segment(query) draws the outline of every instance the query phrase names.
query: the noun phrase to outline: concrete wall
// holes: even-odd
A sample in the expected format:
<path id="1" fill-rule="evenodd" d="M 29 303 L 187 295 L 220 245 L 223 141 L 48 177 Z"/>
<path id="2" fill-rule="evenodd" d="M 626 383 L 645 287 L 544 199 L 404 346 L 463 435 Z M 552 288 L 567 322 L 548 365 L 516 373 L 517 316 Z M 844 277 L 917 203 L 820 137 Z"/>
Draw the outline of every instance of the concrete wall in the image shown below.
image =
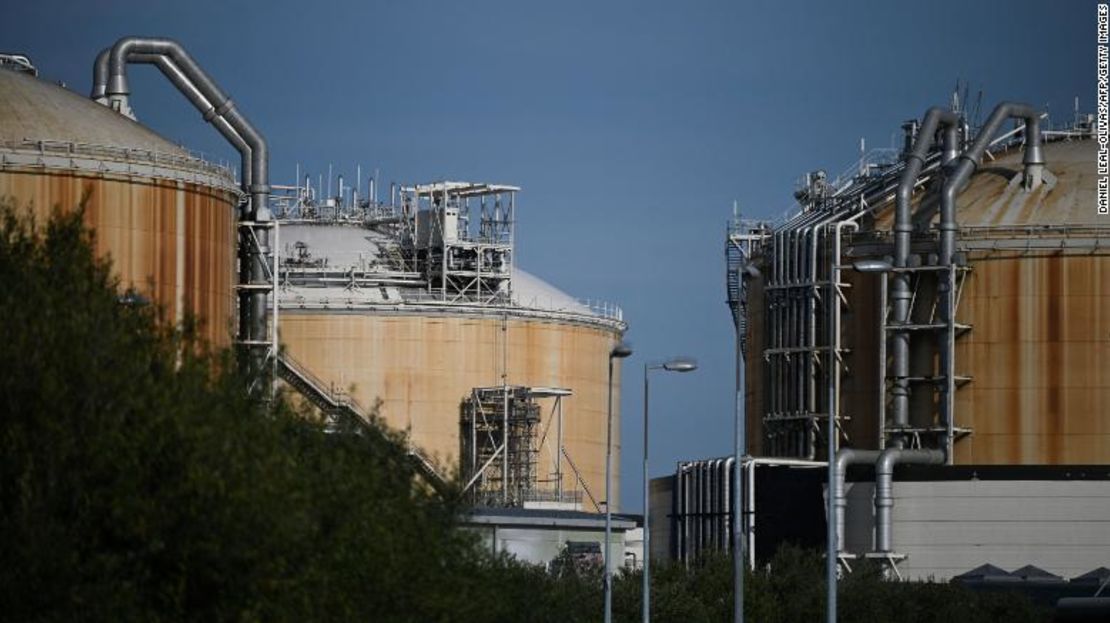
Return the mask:
<path id="1" fill-rule="evenodd" d="M 1110 481 L 969 481 L 895 482 L 893 517 L 893 541 L 896 552 L 909 557 L 898 566 L 903 577 L 945 580 L 988 562 L 1009 571 L 1030 563 L 1067 579 L 1101 566 L 1110 566 Z M 852 483 L 849 488 L 845 538 L 849 552 L 866 553 L 872 545 L 872 483 Z"/>

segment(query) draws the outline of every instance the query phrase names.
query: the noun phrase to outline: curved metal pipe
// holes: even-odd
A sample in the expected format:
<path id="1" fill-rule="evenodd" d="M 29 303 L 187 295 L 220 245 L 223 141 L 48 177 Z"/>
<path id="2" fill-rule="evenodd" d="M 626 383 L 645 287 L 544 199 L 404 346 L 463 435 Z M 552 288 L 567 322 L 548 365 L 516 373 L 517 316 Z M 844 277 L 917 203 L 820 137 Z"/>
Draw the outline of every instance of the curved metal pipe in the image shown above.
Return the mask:
<path id="1" fill-rule="evenodd" d="M 242 138 L 251 151 L 251 171 L 252 183 L 250 187 L 252 217 L 269 216 L 265 213 L 269 190 L 268 177 L 268 145 L 261 133 L 236 109 L 234 104 L 179 43 L 169 39 L 155 38 L 123 37 L 113 45 L 108 58 L 108 79 L 105 93 L 108 99 L 126 102 L 129 91 L 126 68 L 130 54 L 137 53 L 168 56 L 212 107 L 201 112 L 210 123 L 215 117 L 222 117 Z"/>
<path id="2" fill-rule="evenodd" d="M 192 103 L 194 108 L 202 112 L 202 116 L 206 121 L 215 108 L 192 83 L 170 57 L 158 54 L 133 53 L 128 58 L 128 62 L 140 64 L 151 64 L 159 69 L 166 78 Z M 252 185 L 251 168 L 252 149 L 224 117 L 213 117 L 210 122 L 220 134 L 231 143 L 240 156 L 240 185 L 244 192 L 249 193 Z M 106 47 L 102 53 L 104 68 L 108 67 L 107 53 L 112 49 Z M 100 67 L 101 57 L 97 57 L 97 66 Z M 105 83 L 101 90 L 108 88 Z"/>
<path id="3" fill-rule="evenodd" d="M 944 464 L 946 459 L 945 451 L 938 449 L 912 449 L 888 448 L 882 452 L 875 463 L 876 485 L 874 502 L 875 508 L 875 550 L 882 553 L 893 552 L 892 541 L 893 473 L 896 464 Z"/>
<path id="4" fill-rule="evenodd" d="M 954 260 L 957 225 L 957 195 L 969 180 L 993 136 L 1006 119 L 1018 118 L 1025 120 L 1024 186 L 1029 191 L 1040 185 L 1045 162 L 1041 142 L 1038 111 L 1026 104 L 1003 102 L 996 107 L 970 147 L 959 156 L 958 162 L 947 177 L 941 190 L 939 231 L 940 237 L 938 264 L 942 266 L 951 266 Z M 938 285 L 938 307 L 945 323 L 955 321 L 949 316 L 954 307 L 954 278 L 941 278 Z M 943 390 L 944 395 L 939 402 L 941 422 L 951 430 L 954 417 L 952 410 L 952 381 L 950 377 Z M 939 349 L 939 369 L 946 375 L 950 375 L 954 355 L 952 344 Z M 948 439 L 946 447 L 952 442 Z"/>
<path id="5" fill-rule="evenodd" d="M 1045 161 L 1043 153 L 1039 124 L 1040 114 L 1029 105 L 1004 101 L 995 108 L 971 146 L 959 156 L 959 161 L 943 185 L 941 196 L 941 232 L 940 265 L 950 264 L 954 254 L 956 222 L 955 217 L 957 195 L 973 174 L 992 137 L 1006 119 L 1017 118 L 1025 120 L 1025 151 L 1023 159 L 1026 189 L 1032 189 L 1039 185 Z"/>
<path id="6" fill-rule="evenodd" d="M 905 156 L 905 166 L 896 193 L 894 233 L 894 267 L 902 268 L 908 267 L 911 250 L 911 236 L 914 228 L 912 218 L 912 200 L 913 192 L 934 142 L 938 128 L 943 128 L 943 143 L 942 163 L 953 160 L 959 148 L 959 130 L 963 121 L 958 114 L 938 107 L 931 107 L 925 113 L 912 146 Z M 891 333 L 892 369 L 892 417 L 895 429 L 902 429 L 909 424 L 909 361 L 911 337 L 909 331 L 898 329 Z M 894 272 L 890 294 L 893 324 L 904 324 L 909 321 L 911 297 L 910 276 L 907 272 Z M 894 445 L 900 447 L 906 442 L 900 433 L 892 440 Z"/>
<path id="7" fill-rule="evenodd" d="M 847 468 L 851 465 L 874 463 L 880 456 L 881 452 L 877 450 L 859 450 L 848 448 L 843 448 L 836 453 L 834 465 L 834 476 L 832 490 L 829 494 L 832 498 L 835 509 L 835 516 L 829 519 L 835 523 L 835 548 L 838 553 L 844 552 L 845 538 L 844 539 L 846 507 L 845 481 Z"/>
<path id="8" fill-rule="evenodd" d="M 104 48 L 98 55 L 94 63 L 94 68 L 92 88 L 90 98 L 103 105 L 107 105 L 108 101 L 106 95 L 108 72 L 109 74 L 109 59 L 111 48 Z"/>
<path id="9" fill-rule="evenodd" d="M 125 114 L 129 114 L 126 67 L 129 62 L 154 62 L 171 81 L 236 148 L 249 166 L 244 166 L 242 177 L 244 191 L 251 197 L 248 209 L 240 216 L 247 221 L 268 221 L 271 217 L 267 205 L 270 188 L 268 182 L 268 145 L 261 133 L 236 109 L 234 104 L 178 42 L 169 39 L 125 37 L 118 40 L 106 55 L 102 51 L 94 64 L 93 98 L 102 101 Z M 247 368 L 252 377 L 261 371 L 268 342 L 266 333 L 267 293 L 265 288 L 254 287 L 240 291 L 239 341 L 247 345 Z M 266 257 L 269 252 L 269 232 L 266 226 L 251 225 L 240 231 L 240 282 L 246 285 L 260 286 L 269 282 Z"/>

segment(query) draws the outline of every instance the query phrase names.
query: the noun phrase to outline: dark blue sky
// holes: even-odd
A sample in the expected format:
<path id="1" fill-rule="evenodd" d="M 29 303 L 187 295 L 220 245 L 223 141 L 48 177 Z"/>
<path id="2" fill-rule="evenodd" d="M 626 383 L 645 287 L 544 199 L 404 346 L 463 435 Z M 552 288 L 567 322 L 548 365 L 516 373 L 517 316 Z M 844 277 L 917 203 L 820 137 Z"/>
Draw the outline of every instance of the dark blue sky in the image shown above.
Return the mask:
<path id="1" fill-rule="evenodd" d="M 0 22 L 0 49 L 28 53 L 46 76 L 87 94 L 94 55 L 122 35 L 170 36 L 183 42 L 271 140 L 273 181 L 291 182 L 298 162 L 318 172 L 332 163 L 352 181 L 356 163 L 381 170 L 382 181 L 412 182 L 446 178 L 511 183 L 524 187 L 518 202 L 518 263 L 578 297 L 608 299 L 624 306 L 636 354 L 628 363 L 623 401 L 623 503 L 629 511 L 640 506 L 641 365 L 647 359 L 683 352 L 699 358 L 703 369 L 689 375 L 659 375 L 652 383 L 653 476 L 673 470 L 675 460 L 729 453 L 732 430 L 732 331 L 724 301 L 723 234 L 734 198 L 747 216 L 772 217 L 789 207 L 795 179 L 815 167 L 840 172 L 857 153 L 861 137 L 871 146 L 887 146 L 902 121 L 948 100 L 956 80 L 967 80 L 987 110 L 1004 98 L 1049 108 L 1054 122 L 1070 119 L 1074 95 L 1084 110 L 1094 111 L 1094 1 L 1005 2 L 484 2 L 309 3 L 305 2 L 58 2 L 39 0 L 8 5 Z M 153 69 L 135 69 L 133 106 L 141 120 L 174 139 L 217 158 L 236 159 L 222 141 Z"/>

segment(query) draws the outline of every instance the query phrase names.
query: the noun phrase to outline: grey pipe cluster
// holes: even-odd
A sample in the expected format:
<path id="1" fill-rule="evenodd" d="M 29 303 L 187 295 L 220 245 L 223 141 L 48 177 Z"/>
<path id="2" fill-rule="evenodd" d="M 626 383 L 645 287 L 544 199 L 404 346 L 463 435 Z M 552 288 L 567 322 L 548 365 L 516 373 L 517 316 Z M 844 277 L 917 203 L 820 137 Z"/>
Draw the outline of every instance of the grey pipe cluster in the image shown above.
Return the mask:
<path id="1" fill-rule="evenodd" d="M 955 229 L 956 197 L 976 169 L 992 137 L 1006 119 L 1013 118 L 1022 119 L 1025 123 L 1024 181 L 1027 191 L 1039 186 L 1045 162 L 1043 152 L 1039 125 L 1040 115 L 1034 108 L 1025 104 L 1005 102 L 996 106 L 973 143 L 959 157 L 958 163 L 945 181 L 941 194 L 941 225 L 940 260 L 941 264 L 950 264 L 954 255 L 955 239 Z"/>
<path id="2" fill-rule="evenodd" d="M 938 265 L 951 266 L 955 259 L 957 196 L 971 177 L 993 136 L 1006 119 L 1019 118 L 1025 121 L 1024 185 L 1027 190 L 1035 189 L 1041 182 L 1045 165 L 1039 126 L 1039 114 L 1029 105 L 1006 102 L 997 106 L 971 145 L 957 156 L 960 136 L 968 133 L 966 122 L 953 112 L 931 107 L 923 119 L 912 147 L 905 155 L 905 167 L 897 190 L 894 233 L 895 243 L 895 268 L 905 268 L 909 264 L 912 223 L 911 203 L 913 191 L 939 128 L 943 131 L 942 164 L 948 167 L 941 191 L 940 204 Z M 947 460 L 947 443 L 941 449 L 906 449 L 904 435 L 897 434 L 892 440 L 895 445 L 881 452 L 843 449 L 837 453 L 831 494 L 836 510 L 834 518 L 838 552 L 844 550 L 845 500 L 845 475 L 849 465 L 875 462 L 875 550 L 884 553 L 893 552 L 892 520 L 894 467 L 900 463 L 925 464 L 944 464 Z M 908 425 L 908 388 L 909 332 L 897 331 L 892 334 L 893 396 L 893 418 L 897 428 Z M 895 271 L 891 299 L 894 323 L 909 322 L 909 281 L 907 271 Z M 947 322 L 953 292 L 948 281 L 941 279 L 938 290 L 939 306 Z M 949 347 L 941 347 L 939 367 L 951 374 L 950 363 L 954 355 Z M 953 417 L 949 400 L 941 400 L 941 420 L 950 424 Z"/>
<path id="3" fill-rule="evenodd" d="M 129 63 L 154 65 L 216 128 L 236 149 L 241 154 L 241 186 L 247 194 L 252 183 L 252 152 L 250 147 L 223 116 L 215 116 L 209 120 L 209 111 L 215 111 L 215 107 L 204 97 L 176 64 L 171 57 L 160 54 L 131 53 L 128 58 Z M 93 87 L 90 97 L 102 105 L 109 105 L 109 100 L 106 92 L 109 73 L 109 59 L 112 48 L 104 48 L 97 57 L 94 67 Z"/>
<path id="4" fill-rule="evenodd" d="M 939 128 L 943 128 L 942 165 L 954 160 L 959 150 L 959 129 L 962 121 L 958 114 L 933 106 L 925 114 L 911 149 L 905 156 L 905 165 L 896 194 L 894 234 L 894 267 L 905 268 L 909 266 L 913 226 L 911 205 L 913 192 L 934 142 L 934 136 Z M 909 424 L 909 387 L 910 331 L 896 328 L 891 337 L 893 375 L 892 396 L 892 412 L 895 428 L 903 429 Z M 903 271 L 894 273 L 890 296 L 893 325 L 909 323 L 911 296 L 910 275 Z M 893 441 L 898 448 L 905 445 L 904 435 L 898 434 Z"/>
<path id="5" fill-rule="evenodd" d="M 270 188 L 268 182 L 268 146 L 264 137 L 236 108 L 234 104 L 179 43 L 169 39 L 155 38 L 124 37 L 97 56 L 91 98 L 130 116 L 128 101 L 129 91 L 126 68 L 129 63 L 154 64 L 171 82 L 240 153 L 242 161 L 241 186 L 250 201 L 240 215 L 242 220 L 252 222 L 269 221 L 271 217 L 267 205 Z M 255 287 L 241 292 L 239 303 L 239 341 L 248 345 L 247 367 L 252 377 L 261 371 L 266 334 L 267 293 L 264 288 Z M 240 233 L 240 284 L 261 286 L 268 282 L 266 256 L 269 252 L 268 227 L 257 226 Z"/>
<path id="6" fill-rule="evenodd" d="M 734 457 L 680 463 L 676 472 L 673 514 L 676 528 L 675 540 L 672 546 L 678 559 L 687 563 L 692 561 L 698 552 L 705 550 L 727 551 L 730 545 L 732 522 L 736 516 L 732 514 L 734 495 L 740 490 L 734 476 L 737 471 Z"/>

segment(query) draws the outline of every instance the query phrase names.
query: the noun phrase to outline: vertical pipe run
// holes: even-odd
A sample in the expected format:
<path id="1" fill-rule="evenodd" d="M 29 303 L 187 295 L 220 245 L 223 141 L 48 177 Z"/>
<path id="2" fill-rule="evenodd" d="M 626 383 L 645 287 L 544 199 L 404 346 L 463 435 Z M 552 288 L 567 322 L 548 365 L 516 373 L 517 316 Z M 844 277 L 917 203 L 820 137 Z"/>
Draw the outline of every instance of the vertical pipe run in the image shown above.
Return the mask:
<path id="1" fill-rule="evenodd" d="M 241 290 L 239 341 L 246 345 L 246 367 L 250 377 L 255 379 L 262 370 L 265 354 L 269 347 L 266 332 L 267 289 L 263 288 L 273 276 L 269 274 L 266 257 L 270 254 L 268 222 L 271 218 L 267 205 L 270 188 L 268 182 L 268 146 L 266 140 L 236 108 L 234 104 L 179 43 L 169 39 L 125 37 L 115 42 L 106 58 L 102 52 L 94 64 L 93 98 L 130 116 L 129 95 L 126 67 L 133 55 L 140 54 L 146 63 L 154 57 L 167 57 L 173 64 L 157 63 L 170 80 L 237 149 L 250 166 L 242 174 L 244 191 L 251 197 L 248 208 L 240 217 L 250 225 L 242 229 L 240 279 L 247 278 L 246 284 L 254 287 Z"/>
<path id="2" fill-rule="evenodd" d="M 827 478 L 828 484 L 827 505 L 827 533 L 826 572 L 827 604 L 826 617 L 827 623 L 836 623 L 837 617 L 837 569 L 838 565 L 837 548 L 837 532 L 834 524 L 835 512 L 835 503 L 833 493 L 833 487 L 836 481 L 836 461 L 832 459 L 836 442 L 836 427 L 831 417 L 831 402 L 830 405 L 830 416 L 827 426 L 828 469 Z M 833 306 L 838 304 L 834 296 L 828 296 L 829 315 L 831 319 Z M 830 382 L 830 400 L 832 392 Z"/>
<path id="3" fill-rule="evenodd" d="M 959 156 L 941 190 L 939 235 L 939 266 L 953 266 L 955 258 L 957 196 L 974 172 L 992 137 L 1007 118 L 1016 118 L 1025 120 L 1025 142 L 1023 184 L 1028 192 L 1040 186 L 1045 162 L 1043 155 L 1039 125 L 1040 114 L 1028 105 L 1004 101 L 996 107 L 969 148 Z M 942 422 L 948 430 L 953 427 L 954 413 L 954 316 L 954 279 L 951 274 L 945 276 L 939 274 L 938 307 L 941 311 L 948 335 L 939 351 L 939 368 L 947 377 L 940 401 Z M 950 438 L 946 443 L 946 448 L 951 442 Z"/>
<path id="4" fill-rule="evenodd" d="M 880 451 L 844 448 L 837 452 L 835 460 L 830 461 L 831 471 L 833 479 L 828 496 L 832 501 L 833 513 L 829 515 L 829 524 L 834 527 L 829 532 L 829 553 L 834 558 L 845 552 L 846 487 L 845 483 L 847 468 L 851 465 L 874 463 L 881 455 Z"/>
<path id="5" fill-rule="evenodd" d="M 950 158 L 958 143 L 958 130 L 962 119 L 955 113 L 933 106 L 925 114 L 911 149 L 905 156 L 905 167 L 896 192 L 894 235 L 894 267 L 903 269 L 909 266 L 913 227 L 911 206 L 913 191 L 934 141 L 938 128 L 943 126 L 945 143 L 942 158 Z M 911 297 L 910 274 L 903 270 L 894 273 L 890 294 L 892 310 L 892 324 L 896 326 L 891 336 L 892 366 L 892 406 L 894 426 L 897 432 L 891 443 L 897 447 L 903 447 L 906 443 L 905 435 L 901 432 L 909 425 L 909 378 L 910 331 L 898 327 L 909 322 Z"/>
<path id="6" fill-rule="evenodd" d="M 875 547 L 878 552 L 886 554 L 893 552 L 892 537 L 893 475 L 894 466 L 898 463 L 929 464 L 941 464 L 945 462 L 945 451 L 938 449 L 913 449 L 889 448 L 882 452 L 875 464 L 876 475 L 875 506 Z"/>
<path id="7" fill-rule="evenodd" d="M 754 571 L 755 567 L 755 553 L 756 549 L 755 536 L 755 472 L 757 463 L 749 458 L 748 466 L 746 494 L 747 500 L 747 510 L 743 514 L 746 534 L 745 545 L 747 550 L 749 569 Z"/>

